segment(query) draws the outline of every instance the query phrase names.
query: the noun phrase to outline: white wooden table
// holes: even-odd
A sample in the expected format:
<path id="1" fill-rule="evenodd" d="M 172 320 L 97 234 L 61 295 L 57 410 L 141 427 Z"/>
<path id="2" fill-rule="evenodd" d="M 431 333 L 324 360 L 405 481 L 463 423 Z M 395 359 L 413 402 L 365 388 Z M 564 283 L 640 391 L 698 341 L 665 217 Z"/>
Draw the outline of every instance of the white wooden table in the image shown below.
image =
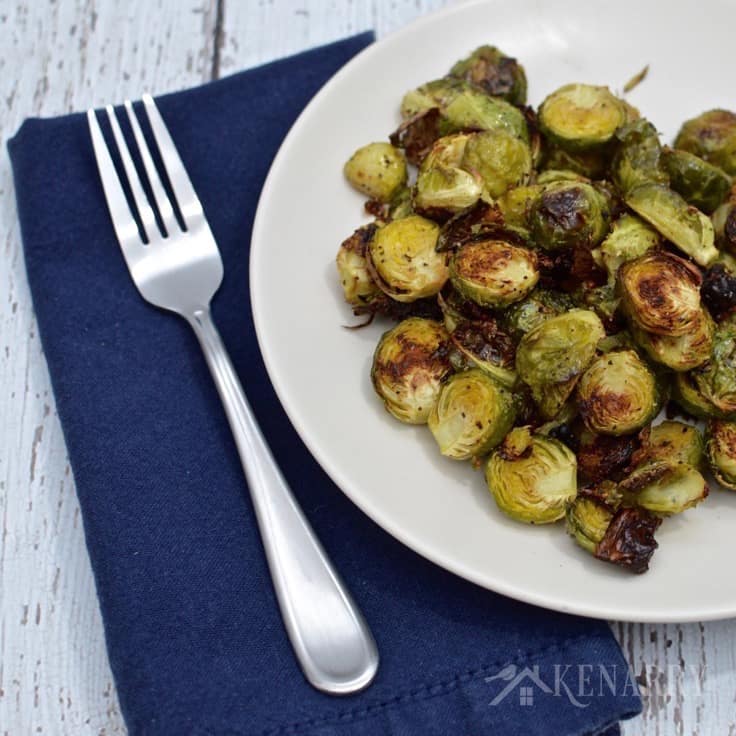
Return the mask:
<path id="1" fill-rule="evenodd" d="M 125 733 L 108 664 L 93 580 L 83 540 L 78 504 L 36 327 L 23 265 L 6 142 L 27 115 L 55 115 L 137 95 L 145 89 L 161 92 L 193 85 L 277 57 L 370 28 L 383 35 L 448 0 L 243 0 L 4 0 L 0 5 L 0 234 L 0 513 L 0 735 L 23 736 L 37 733 L 81 736 Z M 644 715 L 625 727 L 626 736 L 683 734 L 736 735 L 736 620 L 706 624 L 674 625 L 611 624 L 633 669 L 645 684 Z"/>

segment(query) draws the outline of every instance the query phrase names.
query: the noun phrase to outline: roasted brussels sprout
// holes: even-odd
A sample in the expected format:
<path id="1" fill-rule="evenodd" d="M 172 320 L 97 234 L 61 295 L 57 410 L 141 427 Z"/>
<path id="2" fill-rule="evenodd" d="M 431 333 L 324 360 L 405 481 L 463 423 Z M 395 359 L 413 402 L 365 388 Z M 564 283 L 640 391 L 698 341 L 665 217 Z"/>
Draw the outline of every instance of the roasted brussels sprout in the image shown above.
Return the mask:
<path id="1" fill-rule="evenodd" d="M 391 134 L 389 138 L 392 145 L 404 150 L 405 156 L 409 163 L 419 166 L 438 138 L 442 136 L 441 125 L 441 113 L 438 107 L 430 107 L 403 121 L 399 128 Z"/>
<path id="2" fill-rule="evenodd" d="M 611 173 L 614 183 L 624 195 L 636 187 L 645 184 L 654 184 L 669 185 L 669 176 L 662 162 L 662 148 L 657 131 L 651 123 L 644 119 L 638 119 L 617 131 L 616 138 L 618 142 L 616 151 L 611 164 Z"/>
<path id="3" fill-rule="evenodd" d="M 515 417 L 515 409 L 513 397 L 506 389 L 479 369 L 472 369 L 453 375 L 442 387 L 439 397 L 430 414 L 428 424 L 442 454 L 453 459 L 462 460 L 484 455 L 501 442 L 513 425 Z"/>
<path id="4" fill-rule="evenodd" d="M 515 346 L 513 340 L 506 333 L 499 329 L 495 320 L 474 321 L 464 320 L 458 322 L 449 333 L 453 345 L 464 357 L 468 364 L 478 367 L 504 386 L 511 389 L 518 379 L 514 368 Z"/>
<path id="5" fill-rule="evenodd" d="M 578 464 L 579 480 L 588 487 L 592 485 L 597 488 L 604 482 L 612 482 L 615 489 L 615 481 L 621 480 L 628 469 L 633 456 L 640 446 L 639 438 L 635 435 L 616 436 L 596 434 L 586 429 L 581 431 L 575 448 Z M 606 500 L 609 504 L 614 505 L 612 495 L 617 495 L 618 491 L 612 491 Z"/>
<path id="6" fill-rule="evenodd" d="M 732 255 L 736 255 L 736 192 L 730 198 L 716 209 L 712 216 L 712 221 L 714 228 L 716 242 L 717 246 L 726 250 Z"/>
<path id="7" fill-rule="evenodd" d="M 691 331 L 682 335 L 672 336 L 657 334 L 643 330 L 635 324 L 631 324 L 631 331 L 638 345 L 642 347 L 652 360 L 676 371 L 687 371 L 702 365 L 709 360 L 713 345 L 714 325 L 713 321 L 705 309 L 701 309 L 699 318 L 695 322 Z"/>
<path id="8" fill-rule="evenodd" d="M 546 186 L 532 206 L 529 219 L 531 232 L 535 242 L 538 246 L 547 250 L 555 250 L 576 246 L 593 247 L 602 240 L 608 229 L 610 214 L 605 198 L 592 186 L 583 182 L 557 181 Z"/>
<path id="9" fill-rule="evenodd" d="M 679 194 L 664 186 L 656 184 L 645 184 L 636 187 L 628 192 L 625 198 L 626 204 L 641 217 L 655 227 L 663 236 L 674 244 L 701 266 L 707 266 L 718 257 L 718 252 L 714 244 L 714 229 L 710 219 L 704 214 L 688 204 Z"/>
<path id="10" fill-rule="evenodd" d="M 541 185 L 526 185 L 510 189 L 498 198 L 496 203 L 503 217 L 505 224 L 516 229 L 521 233 L 528 234 L 529 226 L 529 215 L 534 204 L 545 188 Z"/>
<path id="11" fill-rule="evenodd" d="M 573 303 L 567 294 L 543 289 L 536 289 L 523 300 L 508 306 L 502 314 L 502 323 L 505 329 L 517 340 L 550 317 L 563 314 L 573 308 Z"/>
<path id="12" fill-rule="evenodd" d="M 654 537 L 654 533 L 661 523 L 661 519 L 640 508 L 621 508 L 616 513 L 610 523 L 603 538 L 598 544 L 595 550 L 596 558 L 618 565 L 638 574 L 646 572 L 651 558 L 658 545 Z"/>
<path id="13" fill-rule="evenodd" d="M 633 432 L 648 424 L 658 411 L 658 391 L 654 375 L 640 359 L 634 350 L 613 351 L 598 357 L 583 374 L 577 386 L 577 401 L 581 416 L 590 430 L 603 434 L 616 436 Z"/>
<path id="14" fill-rule="evenodd" d="M 382 142 L 375 142 L 359 148 L 348 161 L 345 165 L 344 172 L 347 179 L 357 190 L 376 200 L 387 203 L 393 196 L 407 181 L 407 169 L 405 160 L 401 152 L 388 143 Z"/>
<path id="15" fill-rule="evenodd" d="M 669 515 L 679 513 L 698 504 L 707 497 L 709 490 L 704 478 L 696 468 L 684 463 L 665 461 L 655 461 L 645 464 L 635 470 L 618 485 L 624 496 L 624 504 L 635 505 L 661 515 Z"/>
<path id="16" fill-rule="evenodd" d="M 598 545 L 603 539 L 615 512 L 613 509 L 594 495 L 581 491 L 567 507 L 566 512 L 566 526 L 568 532 L 583 549 L 594 554 Z"/>
<path id="17" fill-rule="evenodd" d="M 410 424 L 426 424 L 432 410 L 437 402 L 443 382 L 453 372 L 449 360 L 449 336 L 441 323 L 421 318 L 412 317 L 401 322 L 382 336 L 374 354 L 371 377 L 375 391 L 384 402 L 386 409 L 400 421 Z"/>
<path id="18" fill-rule="evenodd" d="M 606 268 L 610 280 L 615 280 L 619 268 L 623 263 L 637 258 L 659 245 L 662 239 L 659 233 L 638 217 L 631 214 L 624 214 L 614 222 L 609 233 L 594 253 L 594 257 L 599 256 L 601 264 Z"/>
<path id="19" fill-rule="evenodd" d="M 420 172 L 417 179 L 413 202 L 414 208 L 421 213 L 425 213 L 436 218 L 447 216 L 457 213 L 471 206 L 477 202 L 483 191 L 482 181 L 480 177 L 458 168 L 436 165 Z"/>
<path id="20" fill-rule="evenodd" d="M 521 300 L 533 289 L 539 278 L 536 254 L 530 250 L 502 240 L 483 240 L 466 244 L 454 253 L 450 261 L 450 278 L 453 285 L 460 294 L 482 306 L 500 307 Z"/>
<path id="21" fill-rule="evenodd" d="M 697 388 L 703 397 L 727 418 L 736 417 L 736 319 L 722 321 L 716 328 L 713 340 L 713 349 L 709 360 L 706 364 L 690 373 Z"/>
<path id="22" fill-rule="evenodd" d="M 532 156 L 530 147 L 525 141 L 509 133 L 505 129 L 482 131 L 470 136 L 465 148 L 461 166 L 465 170 L 480 177 L 491 197 L 497 198 L 510 188 L 527 182 L 532 172 Z"/>
<path id="23" fill-rule="evenodd" d="M 341 244 L 336 259 L 337 269 L 344 295 L 346 301 L 354 307 L 360 307 L 369 304 L 382 293 L 370 276 L 366 258 L 366 250 L 377 229 L 376 224 L 369 224 L 359 228 Z"/>
<path id="24" fill-rule="evenodd" d="M 535 524 L 551 523 L 560 519 L 565 515 L 566 506 L 575 498 L 577 491 L 575 454 L 562 443 L 550 437 L 532 434 L 530 427 L 520 427 L 512 430 L 489 459 L 486 469 L 486 479 L 488 487 L 501 510 L 515 520 Z"/>
<path id="25" fill-rule="evenodd" d="M 714 476 L 720 485 L 729 489 L 736 490 L 736 423 L 716 420 L 708 422 L 706 449 L 709 463 Z"/>
<path id="26" fill-rule="evenodd" d="M 650 253 L 623 264 L 618 270 L 618 282 L 624 310 L 633 322 L 643 329 L 661 335 L 674 337 L 694 332 L 702 318 L 699 287 L 701 282 L 700 271 L 683 259 L 664 251 Z"/>
<path id="27" fill-rule="evenodd" d="M 724 201 L 731 187 L 731 178 L 719 168 L 708 163 L 694 154 L 685 151 L 665 149 L 662 155 L 663 163 L 669 175 L 671 188 L 678 193 L 690 204 L 696 207 L 703 212 L 710 214 Z"/>
<path id="28" fill-rule="evenodd" d="M 694 371 L 675 373 L 672 383 L 672 398 L 686 413 L 700 419 L 716 418 L 721 419 L 727 418 L 727 414 L 718 408 L 708 399 L 702 393 L 694 380 Z"/>
<path id="29" fill-rule="evenodd" d="M 446 254 L 436 252 L 435 247 L 439 233 L 439 225 L 416 214 L 392 222 L 377 230 L 368 247 L 368 265 L 372 276 L 379 287 L 393 299 L 403 302 L 409 302 L 438 293 L 449 276 Z"/>
<path id="30" fill-rule="evenodd" d="M 614 96 L 607 87 L 594 86 L 585 84 L 568 84 L 555 91 L 544 100 L 539 110 L 539 123 L 543 132 L 558 145 L 565 149 L 575 151 L 596 148 L 610 141 L 618 128 L 626 122 L 627 112 L 621 100 Z"/>
<path id="31" fill-rule="evenodd" d="M 515 59 L 507 56 L 494 46 L 485 45 L 478 48 L 468 57 L 456 63 L 450 70 L 450 76 L 462 79 L 481 88 L 490 95 L 503 98 L 514 105 L 522 106 L 526 103 L 527 81 L 523 66 Z"/>
<path id="32" fill-rule="evenodd" d="M 695 154 L 711 164 L 719 167 L 728 174 L 736 176 L 736 113 L 715 108 L 685 122 L 681 128 L 674 142 L 674 147 Z"/>
<path id="33" fill-rule="evenodd" d="M 703 459 L 704 443 L 700 431 L 695 427 L 679 421 L 667 420 L 651 428 L 641 450 L 632 461 L 637 465 L 643 465 L 650 462 L 663 461 L 676 464 L 683 463 L 696 468 L 700 467 Z"/>
<path id="34" fill-rule="evenodd" d="M 543 417 L 549 419 L 555 416 L 573 391 L 579 378 L 594 358 L 597 344 L 606 334 L 599 317 L 589 310 L 573 309 L 566 313 L 550 318 L 524 335 L 517 349 L 516 366 L 519 376 L 529 387 Z"/>

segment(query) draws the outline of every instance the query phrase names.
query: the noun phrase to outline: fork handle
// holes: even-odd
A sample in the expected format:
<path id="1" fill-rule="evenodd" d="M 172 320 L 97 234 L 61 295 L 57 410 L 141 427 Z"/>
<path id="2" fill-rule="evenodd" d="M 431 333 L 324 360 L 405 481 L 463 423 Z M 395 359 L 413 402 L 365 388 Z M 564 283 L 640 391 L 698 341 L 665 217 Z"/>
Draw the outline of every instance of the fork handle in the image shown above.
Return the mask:
<path id="1" fill-rule="evenodd" d="M 259 428 L 222 340 L 211 318 L 209 309 L 202 309 L 187 317 L 198 338 L 225 409 L 244 469 L 274 586 L 286 630 L 300 665 L 308 681 L 319 690 L 334 694 L 348 694 L 364 688 L 372 681 L 378 667 L 378 654 L 375 642 L 363 617 L 331 563 L 302 512 L 278 467 Z"/>

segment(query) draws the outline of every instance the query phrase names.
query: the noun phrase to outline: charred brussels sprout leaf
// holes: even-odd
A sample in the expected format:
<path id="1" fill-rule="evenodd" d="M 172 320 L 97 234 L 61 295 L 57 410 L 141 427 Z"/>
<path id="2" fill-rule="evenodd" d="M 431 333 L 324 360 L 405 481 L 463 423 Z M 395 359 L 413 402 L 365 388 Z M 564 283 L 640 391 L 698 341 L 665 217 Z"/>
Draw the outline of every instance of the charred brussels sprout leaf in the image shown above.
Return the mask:
<path id="1" fill-rule="evenodd" d="M 599 559 L 618 565 L 638 574 L 646 572 L 651 558 L 658 545 L 653 535 L 661 523 L 661 519 L 641 509 L 633 508 L 622 508 L 614 516 L 609 525 L 603 538 L 598 544 L 595 550 L 595 556 Z"/>
<path id="2" fill-rule="evenodd" d="M 708 423 L 706 444 L 708 461 L 714 476 L 720 485 L 729 489 L 736 490 L 736 423 L 714 420 Z"/>
<path id="3" fill-rule="evenodd" d="M 597 546 L 603 539 L 614 515 L 614 510 L 594 496 L 581 492 L 568 506 L 566 512 L 566 526 L 568 532 L 583 549 L 594 555 Z"/>
<path id="4" fill-rule="evenodd" d="M 504 311 L 502 317 L 503 325 L 517 340 L 550 317 L 557 316 L 566 312 L 573 308 L 573 304 L 570 298 L 564 293 L 541 289 L 536 289 L 523 300 L 507 307 Z"/>
<path id="5" fill-rule="evenodd" d="M 437 253 L 435 249 L 440 227 L 433 222 L 417 215 L 412 215 L 392 222 L 377 230 L 368 247 L 368 264 L 375 281 L 384 292 L 397 301 L 408 302 L 436 294 L 442 288 L 448 277 L 446 254 Z"/>
<path id="6" fill-rule="evenodd" d="M 597 245 L 604 237 L 608 229 L 610 214 L 607 203 L 600 193 L 590 185 L 583 182 L 557 181 L 546 186 L 539 197 L 533 204 L 530 215 L 530 227 L 535 243 L 546 250 L 556 250 L 576 246 L 591 247 Z"/>
<path id="7" fill-rule="evenodd" d="M 674 143 L 675 148 L 690 152 L 710 163 L 717 166 L 730 175 L 736 175 L 736 114 L 727 110 L 716 109 L 704 113 L 684 123 Z"/>
<path id="8" fill-rule="evenodd" d="M 539 110 L 539 123 L 543 132 L 558 145 L 565 149 L 574 151 L 595 148 L 610 141 L 618 128 L 626 122 L 627 113 L 622 101 L 613 95 L 608 88 L 583 84 L 568 84 L 555 91 L 544 100 Z"/>
<path id="9" fill-rule="evenodd" d="M 644 330 L 666 336 L 678 336 L 694 332 L 702 318 L 700 291 L 701 276 L 697 269 L 685 260 L 666 252 L 652 252 L 622 265 L 617 273 L 623 308 L 633 322 Z"/>
<path id="10" fill-rule="evenodd" d="M 504 232 L 508 234 L 510 231 L 505 227 L 503 217 L 498 208 L 480 200 L 474 207 L 456 215 L 445 223 L 441 230 L 437 245 L 437 251 L 443 251 L 456 250 L 467 242 L 497 235 Z"/>
<path id="11" fill-rule="evenodd" d="M 361 307 L 369 304 L 382 294 L 370 275 L 366 258 L 366 250 L 377 229 L 376 225 L 370 224 L 359 228 L 341 244 L 336 259 L 337 269 L 344 295 L 346 301 L 354 307 Z"/>
<path id="12" fill-rule="evenodd" d="M 511 388 L 516 384 L 517 376 L 514 367 L 515 346 L 511 338 L 499 328 L 493 319 L 483 321 L 459 321 L 449 335 L 453 345 L 464 357 L 469 364 L 478 367 L 507 388 Z"/>
<path id="13" fill-rule="evenodd" d="M 519 376 L 529 387 L 543 417 L 548 419 L 554 417 L 571 394 L 579 378 L 594 358 L 597 344 L 606 334 L 599 318 L 589 310 L 573 309 L 566 313 L 550 318 L 524 335 L 517 349 L 516 366 Z"/>
<path id="14" fill-rule="evenodd" d="M 678 194 L 665 186 L 654 184 L 644 184 L 629 191 L 625 198 L 627 205 L 697 263 L 702 266 L 707 266 L 719 256 L 714 244 L 714 230 L 710 219 L 704 214 L 690 205 Z"/>
<path id="15" fill-rule="evenodd" d="M 468 82 L 481 88 L 490 95 L 503 98 L 512 104 L 520 106 L 526 104 L 527 82 L 524 68 L 513 58 L 507 56 L 496 47 L 486 45 L 478 48 L 467 58 L 457 62 L 450 71 L 450 76 L 463 79 Z"/>
<path id="16" fill-rule="evenodd" d="M 625 196 L 630 190 L 644 184 L 660 184 L 666 187 L 669 183 L 669 176 L 662 162 L 662 148 L 657 131 L 651 123 L 643 118 L 627 125 L 616 133 L 617 147 L 611 165 L 611 173 L 614 183 Z"/>
<path id="17" fill-rule="evenodd" d="M 407 181 L 407 167 L 403 156 L 400 151 L 388 143 L 379 142 L 369 144 L 358 149 L 345 165 L 344 172 L 347 179 L 357 190 L 380 202 L 389 202 L 394 195 Z"/>
<path id="18" fill-rule="evenodd" d="M 707 497 L 709 489 L 701 473 L 695 468 L 684 463 L 665 461 L 652 461 L 634 470 L 619 486 L 624 496 L 624 504 L 635 505 L 661 515 L 669 515 L 679 513 L 698 504 Z"/>
<path id="19" fill-rule="evenodd" d="M 390 137 L 390 141 L 393 146 L 403 149 L 407 160 L 418 167 L 429 152 L 437 139 L 441 137 L 441 114 L 439 108 L 433 107 L 422 111 L 403 121 L 399 127 Z"/>
<path id="20" fill-rule="evenodd" d="M 463 296 L 482 306 L 498 307 L 518 301 L 526 296 L 535 286 L 539 278 L 536 255 L 532 251 L 501 240 L 484 240 L 466 244 L 453 255 L 450 261 L 450 279 L 456 290 Z"/>
<path id="21" fill-rule="evenodd" d="M 567 506 L 576 496 L 577 490 L 575 455 L 564 444 L 553 438 L 532 434 L 529 427 L 520 427 L 511 431 L 489 459 L 486 469 L 486 479 L 488 487 L 501 510 L 515 520 L 535 524 L 551 523 L 563 517 Z"/>
<path id="22" fill-rule="evenodd" d="M 655 416 L 659 408 L 658 392 L 654 375 L 632 349 L 608 353 L 598 357 L 583 374 L 577 388 L 579 410 L 589 430 L 608 435 L 619 435 L 631 433 L 643 427 Z"/>
<path id="23" fill-rule="evenodd" d="M 383 335 L 374 354 L 371 376 L 374 389 L 392 415 L 401 421 L 410 424 L 425 424 L 439 397 L 443 381 L 452 371 L 449 359 L 449 335 L 440 323 L 420 318 L 408 318 Z"/>
<path id="24" fill-rule="evenodd" d="M 466 145 L 461 165 L 463 169 L 479 176 L 482 180 L 488 193 L 495 198 L 501 195 L 510 188 L 528 181 L 532 171 L 532 158 L 530 146 L 523 140 L 502 129 L 483 131 L 471 135 Z"/>
<path id="25" fill-rule="evenodd" d="M 594 256 L 598 254 L 609 275 L 609 279 L 614 280 L 620 266 L 624 263 L 637 258 L 659 245 L 662 239 L 659 233 L 638 217 L 630 214 L 625 214 L 614 222 L 610 232 L 603 241 Z"/>
<path id="26" fill-rule="evenodd" d="M 515 407 L 513 397 L 506 389 L 479 369 L 472 369 L 454 375 L 443 385 L 438 400 L 430 414 L 428 424 L 442 454 L 453 459 L 462 460 L 483 455 L 499 444 L 513 425 L 515 417 Z"/>
<path id="27" fill-rule="evenodd" d="M 724 201 L 731 187 L 731 178 L 719 168 L 708 163 L 694 154 L 684 151 L 665 149 L 663 153 L 663 161 L 666 169 L 669 174 L 671 188 L 678 193 L 689 203 L 703 212 L 710 214 Z"/>
<path id="28" fill-rule="evenodd" d="M 577 456 L 579 477 L 584 483 L 598 485 L 605 481 L 617 480 L 621 479 L 622 473 L 628 466 L 639 445 L 638 438 L 634 436 L 608 436 L 585 431 L 581 435 L 576 452 Z"/>

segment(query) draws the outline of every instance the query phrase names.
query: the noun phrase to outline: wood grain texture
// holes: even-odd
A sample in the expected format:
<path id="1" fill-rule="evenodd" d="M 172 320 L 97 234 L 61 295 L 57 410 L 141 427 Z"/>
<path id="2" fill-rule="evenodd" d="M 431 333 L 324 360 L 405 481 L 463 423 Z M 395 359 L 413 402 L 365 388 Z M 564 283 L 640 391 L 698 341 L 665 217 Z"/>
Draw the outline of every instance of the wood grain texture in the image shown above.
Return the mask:
<path id="1" fill-rule="evenodd" d="M 0 736 L 21 736 L 36 733 L 82 736 L 125 733 L 105 652 L 103 633 L 72 480 L 35 323 L 25 277 L 5 142 L 27 115 L 52 115 L 141 94 L 145 90 L 161 92 L 197 83 L 372 27 L 382 36 L 424 13 L 446 4 L 446 0 L 298 1 L 280 0 L 169 0 L 116 2 L 112 0 L 9 0 L 0 7 L 0 248 L 0 412 L 3 436 L 0 453 Z M 646 695 L 644 716 L 625 725 L 625 736 L 736 735 L 736 621 L 705 624 L 663 625 L 611 624 Z"/>

